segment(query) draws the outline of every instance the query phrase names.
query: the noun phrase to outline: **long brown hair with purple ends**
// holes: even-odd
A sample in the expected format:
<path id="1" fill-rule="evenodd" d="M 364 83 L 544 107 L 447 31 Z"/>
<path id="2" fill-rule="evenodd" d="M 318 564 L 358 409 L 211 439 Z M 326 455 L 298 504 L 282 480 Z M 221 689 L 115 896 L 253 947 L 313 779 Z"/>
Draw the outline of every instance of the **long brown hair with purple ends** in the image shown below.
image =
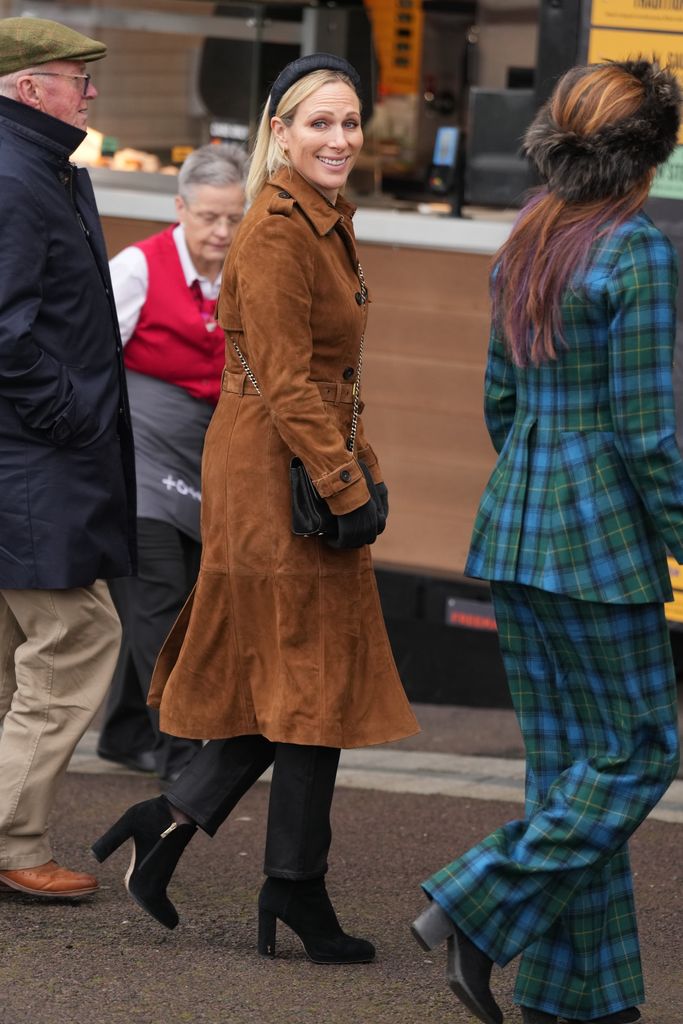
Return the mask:
<path id="1" fill-rule="evenodd" d="M 655 168 L 650 166 L 625 192 L 583 201 L 569 201 L 560 194 L 562 190 L 545 187 L 537 191 L 522 209 L 509 237 L 494 258 L 492 280 L 493 323 L 504 339 L 513 362 L 519 366 L 536 365 L 558 358 L 558 347 L 565 345 L 561 312 L 562 299 L 572 279 L 586 267 L 593 246 L 601 239 L 606 239 L 619 225 L 639 211 L 646 202 Z M 632 117 L 642 105 L 645 90 L 642 82 L 621 65 L 612 63 L 572 69 L 560 80 L 544 114 L 565 137 L 580 141 L 601 137 L 604 130 Z M 571 162 L 566 170 L 571 175 Z"/>

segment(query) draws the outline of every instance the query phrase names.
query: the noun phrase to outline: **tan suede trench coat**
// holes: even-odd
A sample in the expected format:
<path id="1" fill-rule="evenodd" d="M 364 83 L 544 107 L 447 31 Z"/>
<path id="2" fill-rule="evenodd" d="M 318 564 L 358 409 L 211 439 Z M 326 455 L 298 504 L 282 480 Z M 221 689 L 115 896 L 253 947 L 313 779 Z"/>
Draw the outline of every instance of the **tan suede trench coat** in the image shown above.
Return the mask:
<path id="1" fill-rule="evenodd" d="M 359 283 L 351 206 L 340 197 L 335 207 L 295 172 L 281 171 L 260 193 L 241 225 L 226 263 L 217 316 L 226 333 L 226 364 L 221 397 L 207 433 L 202 466 L 202 564 L 197 584 L 164 647 L 153 678 L 150 703 L 160 707 L 160 728 L 174 735 L 207 739 L 259 733 L 273 741 L 349 748 L 395 740 L 419 731 L 395 667 L 382 616 L 369 549 L 333 550 L 318 538 L 292 535 L 289 463 L 293 454 L 301 457 L 318 489 L 335 513 L 349 512 L 368 501 L 369 493 L 355 457 L 346 448 L 352 413 L 352 392 L 368 309 Z M 382 478 L 374 453 L 365 441 L 361 417 L 356 453 L 368 463 L 376 480 Z M 242 369 L 232 341 L 237 342 L 261 390 L 257 395 Z"/>

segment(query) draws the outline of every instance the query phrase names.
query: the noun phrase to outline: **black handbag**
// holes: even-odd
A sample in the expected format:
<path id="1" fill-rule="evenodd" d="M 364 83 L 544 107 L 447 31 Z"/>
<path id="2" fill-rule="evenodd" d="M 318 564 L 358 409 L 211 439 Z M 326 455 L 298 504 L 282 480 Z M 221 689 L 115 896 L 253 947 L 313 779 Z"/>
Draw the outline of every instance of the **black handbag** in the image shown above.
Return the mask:
<path id="1" fill-rule="evenodd" d="M 337 522 L 338 517 L 331 511 L 326 501 L 318 493 L 301 459 L 295 456 L 290 463 L 290 477 L 292 496 L 292 532 L 298 536 L 322 536 L 336 539 L 339 533 Z M 357 459 L 358 463 L 364 475 L 370 496 L 376 507 L 378 522 L 378 535 L 384 530 L 386 521 L 386 512 L 369 469 L 363 460 Z"/>
<path id="2" fill-rule="evenodd" d="M 292 496 L 292 532 L 298 536 L 328 535 L 333 537 L 337 535 L 336 515 L 332 513 L 326 501 L 318 493 L 301 459 L 294 456 L 290 463 L 290 477 Z"/>

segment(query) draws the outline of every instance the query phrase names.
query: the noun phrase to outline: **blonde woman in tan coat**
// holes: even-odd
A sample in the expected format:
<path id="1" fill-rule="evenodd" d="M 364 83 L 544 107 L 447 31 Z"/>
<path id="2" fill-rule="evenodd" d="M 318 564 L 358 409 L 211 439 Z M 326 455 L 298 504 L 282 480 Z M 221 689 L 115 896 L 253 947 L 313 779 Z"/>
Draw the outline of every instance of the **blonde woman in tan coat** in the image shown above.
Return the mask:
<path id="1" fill-rule="evenodd" d="M 262 117 L 246 191 L 252 205 L 232 245 L 224 274 L 217 316 L 226 334 L 226 360 L 221 397 L 207 434 L 202 471 L 202 566 L 196 587 L 161 653 L 149 700 L 160 708 L 160 728 L 173 735 L 209 740 L 164 796 L 132 806 L 92 848 L 101 861 L 129 837 L 135 845 L 126 887 L 137 903 L 170 929 L 179 921 L 165 890 L 183 850 L 199 826 L 212 837 L 239 800 L 271 763 L 273 767 L 264 866 L 266 880 L 259 897 L 258 952 L 274 955 L 277 918 L 296 931 L 309 957 L 318 963 L 367 962 L 375 957 L 372 943 L 343 933 L 325 889 L 332 800 L 340 750 L 396 740 L 418 731 L 396 671 L 382 617 L 369 550 L 386 518 L 388 500 L 377 460 L 364 435 L 356 396 L 367 313 L 367 290 L 356 252 L 351 205 L 340 195 L 362 145 L 358 73 L 345 59 L 318 53 L 290 63 L 276 80 Z M 337 521 L 337 538 L 293 534 L 289 467 L 293 456 L 300 458 Z"/>

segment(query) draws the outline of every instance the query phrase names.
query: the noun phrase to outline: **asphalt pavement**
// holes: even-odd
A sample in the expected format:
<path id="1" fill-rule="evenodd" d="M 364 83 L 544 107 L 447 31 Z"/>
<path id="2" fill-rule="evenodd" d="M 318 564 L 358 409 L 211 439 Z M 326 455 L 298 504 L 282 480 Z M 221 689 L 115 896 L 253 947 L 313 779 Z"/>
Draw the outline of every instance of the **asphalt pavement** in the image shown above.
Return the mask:
<path id="1" fill-rule="evenodd" d="M 0 1024 L 337 1024 L 465 1024 L 472 1019 L 446 988 L 444 950 L 425 954 L 409 935 L 409 923 L 425 905 L 418 882 L 498 825 L 520 814 L 523 779 L 522 745 L 513 715 L 508 711 L 417 706 L 424 733 L 395 747 L 344 752 L 333 812 L 334 837 L 327 885 L 344 927 L 375 942 L 379 955 L 372 965 L 325 967 L 309 963 L 295 935 L 280 923 L 274 961 L 256 954 L 256 901 L 263 876 L 261 870 L 268 787 L 267 780 L 252 788 L 213 841 L 198 833 L 182 860 L 169 890 L 182 919 L 175 932 L 162 928 L 129 900 L 122 883 L 131 852 L 125 846 L 100 867 L 89 856 L 89 843 L 130 804 L 159 793 L 158 780 L 102 762 L 94 753 L 95 733 L 87 734 L 72 761 L 56 807 L 54 834 L 57 859 L 70 867 L 94 870 L 100 881 L 99 893 L 80 900 L 47 902 L 13 893 L 0 894 Z M 678 780 L 631 843 L 648 997 L 642 1024 L 683 1024 L 683 974 L 679 947 L 683 930 L 683 780 Z M 512 1000 L 514 965 L 493 972 L 493 987 L 508 1024 L 519 1024 L 520 1015 Z"/>

